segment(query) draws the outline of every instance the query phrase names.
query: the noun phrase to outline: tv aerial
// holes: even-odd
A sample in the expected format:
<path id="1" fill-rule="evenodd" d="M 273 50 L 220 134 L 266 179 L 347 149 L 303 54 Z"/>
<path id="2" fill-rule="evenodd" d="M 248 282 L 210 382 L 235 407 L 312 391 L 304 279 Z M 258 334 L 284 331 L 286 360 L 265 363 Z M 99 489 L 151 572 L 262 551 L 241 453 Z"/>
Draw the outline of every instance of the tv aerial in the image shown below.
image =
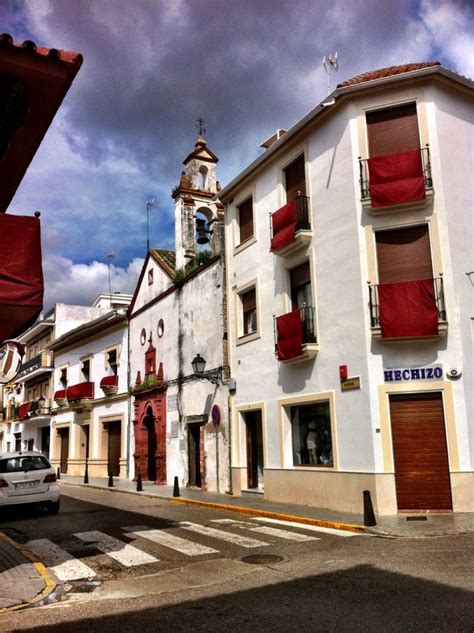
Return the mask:
<path id="1" fill-rule="evenodd" d="M 334 56 L 329 55 L 323 58 L 323 66 L 325 71 L 327 75 L 327 80 L 328 96 L 331 92 L 330 83 L 330 72 L 336 72 L 339 68 L 338 55 L 336 50 Z"/>
<path id="2" fill-rule="evenodd" d="M 112 250 L 107 253 L 106 258 L 107 256 L 108 276 L 109 293 L 110 297 L 112 295 L 111 286 L 111 264 L 116 258 L 116 253 Z"/>

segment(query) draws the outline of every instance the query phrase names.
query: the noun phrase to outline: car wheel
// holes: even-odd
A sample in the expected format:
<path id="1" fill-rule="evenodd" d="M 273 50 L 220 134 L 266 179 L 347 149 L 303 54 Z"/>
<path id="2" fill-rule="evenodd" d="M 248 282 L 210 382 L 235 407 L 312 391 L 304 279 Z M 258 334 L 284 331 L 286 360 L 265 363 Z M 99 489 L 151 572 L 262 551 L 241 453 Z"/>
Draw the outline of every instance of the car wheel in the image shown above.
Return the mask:
<path id="1" fill-rule="evenodd" d="M 57 501 L 48 503 L 47 508 L 48 513 L 51 514 L 56 514 L 59 512 L 60 506 L 60 502 L 59 500 Z"/>

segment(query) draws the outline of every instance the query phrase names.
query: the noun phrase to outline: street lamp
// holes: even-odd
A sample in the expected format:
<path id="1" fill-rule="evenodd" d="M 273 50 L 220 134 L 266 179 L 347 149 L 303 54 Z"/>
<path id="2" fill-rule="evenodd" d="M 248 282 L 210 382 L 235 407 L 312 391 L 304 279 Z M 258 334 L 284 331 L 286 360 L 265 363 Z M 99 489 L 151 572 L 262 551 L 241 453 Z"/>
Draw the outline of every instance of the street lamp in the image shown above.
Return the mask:
<path id="1" fill-rule="evenodd" d="M 220 384 L 228 386 L 230 391 L 235 391 L 236 387 L 235 379 L 231 378 L 223 379 L 223 375 L 224 367 L 222 366 L 212 370 L 205 371 L 206 361 L 200 354 L 197 354 L 191 362 L 194 374 L 198 378 L 207 380 L 216 385 Z M 228 369 L 227 365 L 224 369 Z"/>
<path id="2" fill-rule="evenodd" d="M 204 373 L 206 362 L 206 360 L 199 354 L 198 353 L 194 359 L 193 359 L 191 364 L 192 364 L 193 371 L 197 376 L 202 377 Z"/>

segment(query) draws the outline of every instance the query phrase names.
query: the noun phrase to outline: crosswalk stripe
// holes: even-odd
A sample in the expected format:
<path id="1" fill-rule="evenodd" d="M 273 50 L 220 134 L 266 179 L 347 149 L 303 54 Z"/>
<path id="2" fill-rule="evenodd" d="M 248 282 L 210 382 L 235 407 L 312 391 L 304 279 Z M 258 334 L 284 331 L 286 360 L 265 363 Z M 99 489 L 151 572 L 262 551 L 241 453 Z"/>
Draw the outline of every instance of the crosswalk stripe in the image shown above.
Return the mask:
<path id="1" fill-rule="evenodd" d="M 96 575 L 95 571 L 88 566 L 48 539 L 37 539 L 28 542 L 25 547 L 38 557 L 55 575 L 58 579 L 63 582 L 95 577 Z"/>
<path id="2" fill-rule="evenodd" d="M 359 534 L 355 532 L 351 532 L 344 530 L 340 530 L 333 528 L 329 528 L 295 522 L 263 517 L 254 517 L 254 520 L 261 522 L 268 523 L 273 523 L 287 526 L 296 527 L 300 529 L 306 530 L 326 533 L 335 535 L 343 537 L 349 537 L 358 536 Z"/>
<path id="3" fill-rule="evenodd" d="M 124 527 L 123 530 L 138 537 L 146 539 L 163 546 L 172 549 L 189 556 L 197 556 L 205 554 L 210 554 L 217 553 L 218 550 L 181 538 L 159 529 L 152 529 L 147 526 L 134 526 L 132 527 Z"/>
<path id="4" fill-rule="evenodd" d="M 74 536 L 86 542 L 94 543 L 97 549 L 106 554 L 126 567 L 130 567 L 145 564 L 156 562 L 160 560 L 134 547 L 99 531 L 89 531 L 87 532 L 75 533 Z"/>
<path id="5" fill-rule="evenodd" d="M 304 542 L 316 540 L 320 540 L 319 538 L 310 536 L 303 534 L 278 529 L 267 526 L 258 526 L 254 524 L 230 519 L 219 519 L 210 521 L 226 525 L 232 525 L 255 532 L 266 535 L 293 541 Z"/>
<path id="6" fill-rule="evenodd" d="M 183 528 L 190 531 L 217 539 L 226 541 L 243 547 L 250 548 L 265 546 L 269 546 L 269 543 L 246 537 L 210 527 L 188 522 L 180 522 L 179 525 Z"/>

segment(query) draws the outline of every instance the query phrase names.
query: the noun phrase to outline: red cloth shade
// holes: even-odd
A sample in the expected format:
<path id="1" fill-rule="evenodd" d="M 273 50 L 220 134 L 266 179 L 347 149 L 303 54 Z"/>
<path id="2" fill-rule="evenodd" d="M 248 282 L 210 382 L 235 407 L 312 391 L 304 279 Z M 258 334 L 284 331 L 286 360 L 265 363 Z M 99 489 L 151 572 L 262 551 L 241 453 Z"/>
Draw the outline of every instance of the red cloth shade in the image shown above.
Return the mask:
<path id="1" fill-rule="evenodd" d="M 87 399 L 91 399 L 95 396 L 93 395 L 94 387 L 94 382 L 84 382 L 68 387 L 66 391 L 66 397 L 69 402 L 73 402 L 78 400 Z"/>
<path id="2" fill-rule="evenodd" d="M 39 218 L 0 213 L 0 341 L 18 336 L 36 320 L 43 306 L 43 281 Z"/>
<path id="3" fill-rule="evenodd" d="M 388 206 L 426 198 L 425 188 L 420 150 L 415 150 L 384 156 L 370 158 L 368 162 L 370 185 L 371 206 L 375 208 Z"/>
<path id="4" fill-rule="evenodd" d="M 382 337 L 387 338 L 414 337 L 438 335 L 438 310 L 435 301 L 433 279 L 420 280 L 410 281 L 378 285 L 378 291 Z"/>
<path id="5" fill-rule="evenodd" d="M 300 311 L 297 309 L 289 313 L 276 318 L 277 338 L 277 355 L 279 360 L 287 360 L 301 356 L 303 352 L 302 345 L 303 332 Z"/>
<path id="6" fill-rule="evenodd" d="M 64 390 L 59 390 L 54 393 L 54 400 L 56 401 L 66 399 L 66 389 L 62 389 Z"/>
<path id="7" fill-rule="evenodd" d="M 28 414 L 30 411 L 32 405 L 32 401 L 28 401 L 30 402 L 26 402 L 21 405 L 19 410 L 18 417 L 19 420 L 23 420 L 27 418 Z"/>
<path id="8" fill-rule="evenodd" d="M 273 237 L 271 241 L 271 252 L 277 251 L 284 246 L 294 241 L 297 221 L 296 206 L 296 200 L 294 199 L 272 214 L 272 225 Z"/>
<path id="9" fill-rule="evenodd" d="M 101 389 L 102 387 L 106 387 L 117 386 L 118 384 L 118 376 L 114 375 L 110 376 L 107 376 L 101 379 L 100 385 Z"/>

